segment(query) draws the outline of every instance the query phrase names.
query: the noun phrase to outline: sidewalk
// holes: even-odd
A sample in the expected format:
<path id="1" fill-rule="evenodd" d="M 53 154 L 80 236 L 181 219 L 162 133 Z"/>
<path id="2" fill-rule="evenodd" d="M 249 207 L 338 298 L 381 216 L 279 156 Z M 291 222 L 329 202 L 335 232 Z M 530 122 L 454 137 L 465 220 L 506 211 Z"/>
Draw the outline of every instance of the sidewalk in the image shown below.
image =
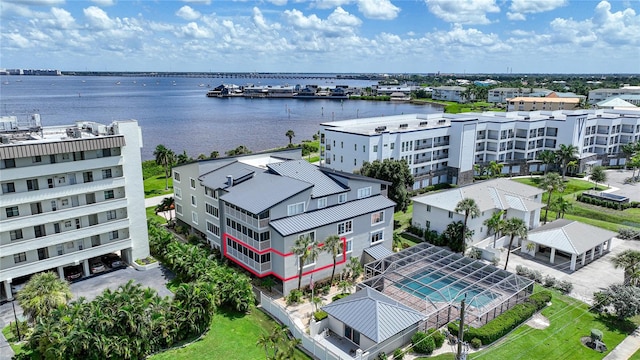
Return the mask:
<path id="1" fill-rule="evenodd" d="M 145 198 L 145 208 L 152 207 L 154 207 L 160 204 L 164 198 L 172 197 L 174 195 L 170 194 L 165 194 L 167 195 L 163 195 L 149 198 Z"/>
<path id="2" fill-rule="evenodd" d="M 633 333 L 628 336 L 606 356 L 603 360 L 625 360 L 629 359 L 636 351 L 640 350 L 640 327 L 633 332 Z"/>

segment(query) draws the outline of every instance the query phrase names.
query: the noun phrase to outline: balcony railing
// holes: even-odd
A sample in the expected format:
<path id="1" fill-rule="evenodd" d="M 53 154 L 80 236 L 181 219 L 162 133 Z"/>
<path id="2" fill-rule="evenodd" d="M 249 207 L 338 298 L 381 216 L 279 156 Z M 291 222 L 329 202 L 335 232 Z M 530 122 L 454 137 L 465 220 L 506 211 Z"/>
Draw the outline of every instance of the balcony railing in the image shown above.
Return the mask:
<path id="1" fill-rule="evenodd" d="M 47 175 L 43 175 L 43 165 L 37 166 L 23 166 L 19 167 L 2 169 L 2 182 L 19 179 L 32 178 L 52 177 L 57 175 L 64 176 L 69 173 L 77 173 L 94 169 L 108 168 L 122 165 L 124 159 L 120 156 L 112 156 L 93 159 L 59 162 L 50 164 L 46 164 Z"/>
<path id="2" fill-rule="evenodd" d="M 227 251 L 227 255 L 258 273 L 263 273 L 271 271 L 271 261 L 263 263 L 258 262 L 248 256 L 243 254 L 242 252 L 232 248 L 228 246 Z"/>

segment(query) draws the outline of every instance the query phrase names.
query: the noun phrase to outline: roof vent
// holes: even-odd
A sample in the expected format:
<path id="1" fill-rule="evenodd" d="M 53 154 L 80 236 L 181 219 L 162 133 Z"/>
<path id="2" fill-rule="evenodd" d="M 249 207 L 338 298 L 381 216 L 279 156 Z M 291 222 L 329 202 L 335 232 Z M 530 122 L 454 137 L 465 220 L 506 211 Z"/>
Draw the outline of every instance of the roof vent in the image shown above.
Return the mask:
<path id="1" fill-rule="evenodd" d="M 408 128 L 408 124 L 400 124 L 399 127 L 401 129 L 403 129 Z"/>
<path id="2" fill-rule="evenodd" d="M 232 187 L 233 185 L 233 176 L 231 175 L 227 175 L 227 181 L 226 183 L 228 187 Z"/>
<path id="3" fill-rule="evenodd" d="M 555 119 L 555 117 L 553 116 L 549 116 L 549 119 Z"/>
<path id="4" fill-rule="evenodd" d="M 379 133 L 384 131 L 388 128 L 385 126 L 380 126 L 375 128 L 375 132 Z"/>
<path id="5" fill-rule="evenodd" d="M 428 122 L 427 121 L 423 121 L 419 123 L 419 126 L 427 126 L 428 124 Z"/>
<path id="6" fill-rule="evenodd" d="M 446 123 L 446 119 L 440 119 L 439 121 L 438 119 L 438 124 L 441 124 Z"/>
<path id="7" fill-rule="evenodd" d="M 530 117 L 529 116 L 525 116 L 524 119 L 525 120 L 530 120 Z"/>

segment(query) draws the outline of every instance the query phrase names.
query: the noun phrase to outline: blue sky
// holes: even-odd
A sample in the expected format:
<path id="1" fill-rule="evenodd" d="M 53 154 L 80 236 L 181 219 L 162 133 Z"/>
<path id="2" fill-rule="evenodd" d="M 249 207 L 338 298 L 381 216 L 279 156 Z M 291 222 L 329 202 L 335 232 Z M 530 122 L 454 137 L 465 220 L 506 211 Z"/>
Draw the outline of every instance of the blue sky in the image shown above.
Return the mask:
<path id="1" fill-rule="evenodd" d="M 305 1 L 296 0 L 244 1 L 188 0 L 176 1 L 148 0 L 1 0 L 0 5 L 0 68 L 49 68 L 67 71 L 173 71 L 260 72 L 483 73 L 640 73 L 640 1 L 498 0 L 331 0 Z"/>

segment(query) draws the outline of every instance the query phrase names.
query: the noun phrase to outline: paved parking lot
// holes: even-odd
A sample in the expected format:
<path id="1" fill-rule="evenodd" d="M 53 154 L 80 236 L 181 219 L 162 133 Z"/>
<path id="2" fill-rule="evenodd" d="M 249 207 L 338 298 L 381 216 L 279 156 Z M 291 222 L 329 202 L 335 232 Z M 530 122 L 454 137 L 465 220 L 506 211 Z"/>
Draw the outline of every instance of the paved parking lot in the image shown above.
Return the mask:
<path id="1" fill-rule="evenodd" d="M 625 184 L 624 180 L 632 176 L 632 170 L 606 170 L 607 178 L 606 186 L 617 188 L 610 192 L 618 195 L 622 195 L 628 197 L 632 201 L 640 201 L 640 183 L 632 184 Z"/>
<path id="2" fill-rule="evenodd" d="M 76 300 L 80 297 L 84 297 L 91 300 L 98 296 L 106 289 L 116 290 L 120 285 L 124 285 L 130 280 L 140 284 L 144 287 L 149 287 L 156 290 L 161 297 L 168 296 L 172 297 L 173 295 L 166 287 L 167 282 L 174 278 L 174 274 L 167 269 L 161 266 L 145 271 L 137 271 L 131 266 L 81 280 L 71 284 L 71 289 L 73 296 L 72 300 Z M 0 329 L 5 327 L 14 319 L 14 315 L 11 302 L 0 305 Z M 13 355 L 13 353 L 6 340 L 0 333 L 0 360 L 10 360 Z M 22 320 L 22 310 L 16 302 L 15 307 L 18 318 Z"/>

